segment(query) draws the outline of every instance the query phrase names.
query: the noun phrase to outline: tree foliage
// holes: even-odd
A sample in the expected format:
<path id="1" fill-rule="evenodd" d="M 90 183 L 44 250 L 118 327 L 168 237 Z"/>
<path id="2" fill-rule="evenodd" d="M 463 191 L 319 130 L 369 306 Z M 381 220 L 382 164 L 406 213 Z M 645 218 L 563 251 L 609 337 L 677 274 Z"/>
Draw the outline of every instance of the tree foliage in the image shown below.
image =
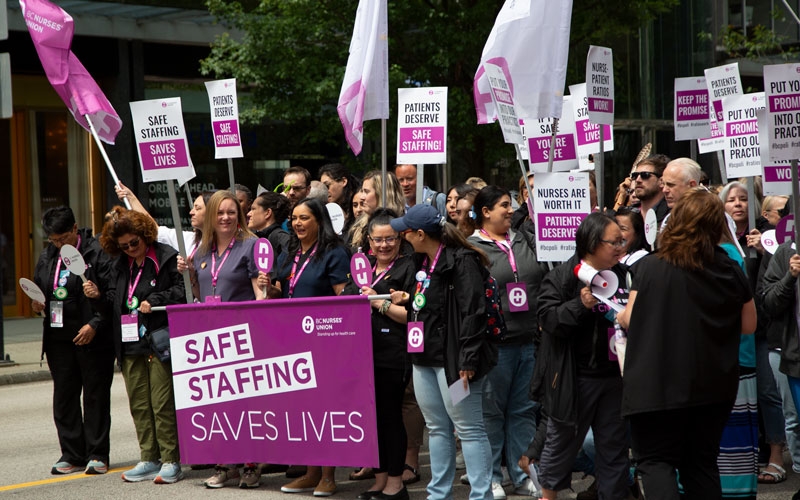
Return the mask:
<path id="1" fill-rule="evenodd" d="M 207 0 L 208 8 L 219 20 L 243 33 L 241 40 L 224 35 L 213 44 L 210 56 L 201 63 L 201 72 L 218 78 L 233 77 L 249 92 L 250 100 L 240 104 L 243 119 L 252 123 L 279 121 L 288 125 L 307 124 L 302 134 L 306 147 L 322 144 L 344 144 L 343 135 L 335 109 L 344 73 L 357 4 L 354 0 L 260 0 L 257 5 L 227 0 Z M 396 88 L 415 86 L 445 86 L 449 88 L 448 115 L 451 162 L 461 173 L 479 174 L 503 157 L 513 156 L 513 148 L 504 145 L 497 126 L 477 126 L 472 94 L 473 79 L 485 42 L 503 0 L 388 0 L 391 115 L 396 113 Z M 642 24 L 677 4 L 679 0 L 608 0 L 604 2 L 574 0 L 571 40 L 571 59 L 584 60 L 588 44 L 610 44 L 610 40 L 635 34 Z M 377 125 L 369 121 L 365 126 L 365 138 L 378 138 Z M 545 47 L 531 47 L 531 52 L 549 50 Z M 393 132 L 387 151 L 393 151 Z M 352 158 L 348 151 L 342 159 Z"/>

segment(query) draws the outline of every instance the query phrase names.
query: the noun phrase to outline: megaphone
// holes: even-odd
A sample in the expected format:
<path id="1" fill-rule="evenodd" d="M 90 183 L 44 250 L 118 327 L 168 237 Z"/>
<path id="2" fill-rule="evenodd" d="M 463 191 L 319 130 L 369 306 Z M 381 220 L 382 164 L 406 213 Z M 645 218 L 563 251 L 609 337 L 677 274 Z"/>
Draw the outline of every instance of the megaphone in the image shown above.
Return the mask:
<path id="1" fill-rule="evenodd" d="M 597 296 L 605 298 L 611 298 L 616 292 L 619 284 L 617 276 L 614 272 L 609 270 L 599 271 L 595 269 L 583 260 L 576 266 L 573 271 L 577 278 L 591 288 L 592 293 Z"/>

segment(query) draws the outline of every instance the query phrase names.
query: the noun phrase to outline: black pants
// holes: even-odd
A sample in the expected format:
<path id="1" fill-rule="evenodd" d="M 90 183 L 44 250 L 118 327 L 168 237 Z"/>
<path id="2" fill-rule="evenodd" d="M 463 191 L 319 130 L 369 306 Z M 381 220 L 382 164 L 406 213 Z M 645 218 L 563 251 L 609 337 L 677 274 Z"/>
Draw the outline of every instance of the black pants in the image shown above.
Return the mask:
<path id="1" fill-rule="evenodd" d="M 722 497 L 717 459 L 722 434 L 734 402 L 637 414 L 630 416 L 633 449 L 638 459 L 638 470 L 641 475 L 648 500 L 675 500 L 680 499 L 676 474 L 677 468 L 684 491 L 684 500 L 716 500 Z"/>
<path id="2" fill-rule="evenodd" d="M 75 346 L 72 342 L 51 340 L 47 342 L 46 350 L 47 360 L 54 384 L 53 403 L 53 415 L 59 439 L 62 455 L 59 461 L 66 461 L 74 465 L 84 466 L 89 460 L 101 460 L 107 464 L 109 459 L 110 407 L 110 390 L 113 378 L 114 360 L 114 352 L 111 346 L 99 348 L 89 346 L 83 347 Z M 81 394 L 83 394 L 83 412 L 81 406 Z"/>
<path id="3" fill-rule="evenodd" d="M 387 472 L 389 476 L 401 476 L 404 468 L 407 446 L 407 440 L 402 411 L 403 398 L 410 376 L 406 370 L 375 367 L 374 375 L 375 381 L 377 429 L 380 468 L 374 470 L 377 472 Z"/>

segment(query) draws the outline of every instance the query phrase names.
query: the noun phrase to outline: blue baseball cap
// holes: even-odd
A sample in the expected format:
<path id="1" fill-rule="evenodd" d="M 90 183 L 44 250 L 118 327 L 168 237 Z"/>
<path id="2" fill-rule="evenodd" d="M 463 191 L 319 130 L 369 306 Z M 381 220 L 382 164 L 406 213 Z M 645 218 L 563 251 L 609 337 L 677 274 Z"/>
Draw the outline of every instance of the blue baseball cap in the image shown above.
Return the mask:
<path id="1" fill-rule="evenodd" d="M 431 205 L 419 204 L 409 208 L 404 217 L 395 218 L 390 221 L 391 228 L 399 233 L 408 230 L 421 230 L 431 233 L 438 233 L 442 231 L 442 227 L 447 220 L 440 215 L 437 209 Z"/>

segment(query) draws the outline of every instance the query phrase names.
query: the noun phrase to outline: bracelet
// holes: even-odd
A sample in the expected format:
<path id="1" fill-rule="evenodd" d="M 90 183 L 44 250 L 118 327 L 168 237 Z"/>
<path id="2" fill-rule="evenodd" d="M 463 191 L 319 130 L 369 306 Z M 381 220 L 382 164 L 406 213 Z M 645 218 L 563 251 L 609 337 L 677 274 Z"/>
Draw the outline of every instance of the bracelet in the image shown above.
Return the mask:
<path id="1" fill-rule="evenodd" d="M 392 304 L 391 300 L 385 299 L 387 300 L 384 300 L 379 309 L 379 313 L 383 315 L 385 315 L 389 309 Z"/>

